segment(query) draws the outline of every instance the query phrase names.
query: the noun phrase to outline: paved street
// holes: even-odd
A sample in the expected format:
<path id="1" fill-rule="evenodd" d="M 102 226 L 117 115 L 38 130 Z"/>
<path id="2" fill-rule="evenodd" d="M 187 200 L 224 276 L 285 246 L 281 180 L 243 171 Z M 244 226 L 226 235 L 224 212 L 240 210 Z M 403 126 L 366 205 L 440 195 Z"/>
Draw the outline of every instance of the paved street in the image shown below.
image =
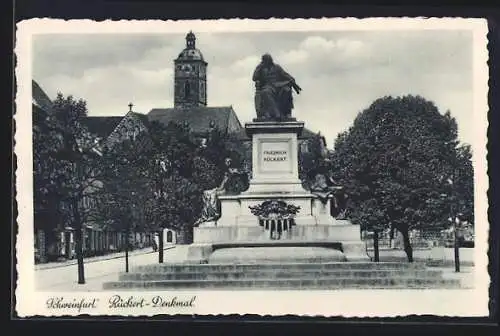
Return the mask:
<path id="1" fill-rule="evenodd" d="M 37 269 L 35 273 L 35 283 L 38 290 L 45 291 L 97 291 L 102 290 L 102 283 L 106 281 L 117 279 L 118 274 L 125 271 L 125 260 L 123 253 L 123 257 L 104 260 L 99 260 L 85 263 L 85 274 L 86 284 L 81 285 L 77 284 L 77 264 L 69 264 L 56 267 Z M 141 265 L 152 264 L 158 262 L 158 253 L 143 253 L 141 254 L 134 254 L 129 257 L 129 267 L 132 268 Z M 164 251 L 164 260 L 166 262 L 175 257 L 177 248 L 172 248 Z"/>
<path id="2" fill-rule="evenodd" d="M 436 248 L 421 250 L 414 250 L 413 253 L 414 260 L 420 262 L 431 262 L 440 264 L 443 266 L 447 266 L 452 267 L 454 262 L 454 249 L 450 248 L 436 247 Z M 406 253 L 402 250 L 380 250 L 380 260 L 388 262 L 392 261 L 403 262 L 407 261 Z M 463 266 L 473 266 L 474 260 L 474 248 L 460 248 L 460 261 Z M 374 251 L 368 251 L 370 256 L 374 255 Z"/>
<path id="3" fill-rule="evenodd" d="M 46 269 L 53 268 L 65 267 L 71 265 L 76 264 L 77 262 L 76 258 L 68 260 L 50 262 L 46 263 L 42 263 L 35 265 L 35 270 L 42 270 Z M 88 257 L 84 259 L 86 263 L 91 263 L 106 260 L 118 258 L 124 258 L 124 251 L 118 252 L 110 253 L 100 256 Z M 152 247 L 147 247 L 149 248 L 137 249 L 129 252 L 129 256 L 132 256 L 144 254 L 153 253 Z M 171 247 L 167 247 L 167 249 Z"/>

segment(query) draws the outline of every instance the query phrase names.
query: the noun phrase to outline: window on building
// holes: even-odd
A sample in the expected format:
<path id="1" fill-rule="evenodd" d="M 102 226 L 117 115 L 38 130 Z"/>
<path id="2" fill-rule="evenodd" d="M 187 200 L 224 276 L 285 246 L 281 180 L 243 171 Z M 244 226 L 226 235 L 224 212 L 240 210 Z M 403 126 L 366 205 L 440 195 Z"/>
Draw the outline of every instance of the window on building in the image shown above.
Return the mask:
<path id="1" fill-rule="evenodd" d="M 173 235 L 172 231 L 167 231 L 167 242 L 173 242 Z"/>
<path id="2" fill-rule="evenodd" d="M 305 141 L 300 144 L 301 150 L 301 152 L 306 153 L 304 152 L 309 152 L 309 148 L 308 143 L 309 142 Z"/>
<path id="3" fill-rule="evenodd" d="M 138 126 L 135 126 L 134 128 L 133 139 L 136 140 L 140 132 L 140 130 Z"/>
<path id="4" fill-rule="evenodd" d="M 189 82 L 185 82 L 184 87 L 184 95 L 185 99 L 188 99 L 190 95 L 190 86 Z"/>

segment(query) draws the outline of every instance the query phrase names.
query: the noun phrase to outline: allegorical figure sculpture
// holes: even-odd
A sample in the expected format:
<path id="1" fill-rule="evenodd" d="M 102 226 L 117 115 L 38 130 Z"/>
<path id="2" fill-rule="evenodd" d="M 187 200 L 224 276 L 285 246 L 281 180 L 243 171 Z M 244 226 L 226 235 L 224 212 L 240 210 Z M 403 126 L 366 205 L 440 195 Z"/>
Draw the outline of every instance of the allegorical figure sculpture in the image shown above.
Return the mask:
<path id="1" fill-rule="evenodd" d="M 310 189 L 313 194 L 317 195 L 320 200 L 325 204 L 326 204 L 330 196 L 335 196 L 337 190 L 342 190 L 342 187 L 337 185 L 333 180 L 325 174 L 318 172 L 314 177 L 314 178 L 310 185 Z"/>
<path id="2" fill-rule="evenodd" d="M 262 56 L 261 62 L 256 68 L 253 75 L 253 79 L 256 88 L 255 99 L 255 105 L 257 116 L 257 121 L 263 121 L 268 120 L 281 121 L 291 119 L 291 112 L 294 107 L 292 93 L 292 88 L 298 95 L 302 89 L 296 84 L 295 79 L 277 64 L 273 62 L 271 55 L 266 54 Z"/>
<path id="3" fill-rule="evenodd" d="M 224 160 L 225 166 L 225 172 L 222 180 L 218 187 L 204 191 L 203 196 L 203 209 L 200 218 L 196 221 L 195 226 L 203 223 L 215 221 L 220 218 L 220 205 L 218 197 L 220 195 L 233 192 L 237 193 L 248 187 L 248 173 L 233 167 L 231 158 L 227 158 Z M 229 187 L 232 183 L 233 188 Z"/>
<path id="4" fill-rule="evenodd" d="M 336 182 L 331 175 L 318 171 L 314 176 L 314 177 L 310 184 L 310 189 L 311 193 L 317 196 L 323 204 L 327 204 L 326 203 L 331 196 L 332 200 L 330 211 L 330 214 L 334 217 L 338 219 L 344 219 L 346 215 L 346 200 L 347 196 L 343 187 Z"/>
<path id="5" fill-rule="evenodd" d="M 223 179 L 218 188 L 219 193 L 234 194 L 238 194 L 243 191 L 247 189 L 249 181 L 248 172 L 242 169 L 235 168 L 233 165 L 233 162 L 231 158 L 226 158 L 224 161 L 225 166 L 225 170 L 224 174 Z"/>

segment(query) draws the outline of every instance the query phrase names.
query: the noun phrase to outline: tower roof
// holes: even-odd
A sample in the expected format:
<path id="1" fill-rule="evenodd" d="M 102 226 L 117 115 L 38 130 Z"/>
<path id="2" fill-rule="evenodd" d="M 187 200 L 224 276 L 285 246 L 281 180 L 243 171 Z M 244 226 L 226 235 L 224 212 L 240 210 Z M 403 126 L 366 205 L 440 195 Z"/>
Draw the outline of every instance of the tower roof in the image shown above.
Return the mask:
<path id="1" fill-rule="evenodd" d="M 204 61 L 203 55 L 202 54 L 200 50 L 196 48 L 196 38 L 195 34 L 191 31 L 186 35 L 186 46 L 184 50 L 182 50 L 177 59 L 177 61 Z"/>

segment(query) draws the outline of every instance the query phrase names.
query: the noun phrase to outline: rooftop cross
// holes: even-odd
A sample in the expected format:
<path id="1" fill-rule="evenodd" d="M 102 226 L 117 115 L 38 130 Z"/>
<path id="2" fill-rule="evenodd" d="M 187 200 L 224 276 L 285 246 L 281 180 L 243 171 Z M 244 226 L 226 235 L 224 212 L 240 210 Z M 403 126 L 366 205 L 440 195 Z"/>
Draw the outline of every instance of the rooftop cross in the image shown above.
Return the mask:
<path id="1" fill-rule="evenodd" d="M 129 112 L 133 112 L 132 111 L 133 104 L 131 103 L 128 104 L 129 108 Z"/>

